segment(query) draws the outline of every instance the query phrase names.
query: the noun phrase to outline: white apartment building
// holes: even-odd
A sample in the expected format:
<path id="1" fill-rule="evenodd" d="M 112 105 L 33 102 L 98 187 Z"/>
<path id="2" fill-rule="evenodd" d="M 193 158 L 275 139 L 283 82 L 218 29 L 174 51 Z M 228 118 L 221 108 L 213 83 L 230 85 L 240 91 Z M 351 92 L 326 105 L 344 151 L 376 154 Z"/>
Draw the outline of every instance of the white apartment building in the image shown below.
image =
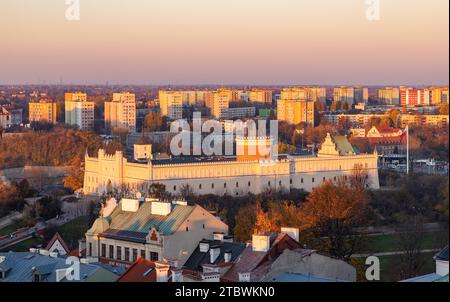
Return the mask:
<path id="1" fill-rule="evenodd" d="M 78 93 L 65 93 L 65 123 L 69 125 L 74 125 L 78 126 L 82 130 L 93 130 L 94 126 L 94 102 L 87 102 L 87 93 L 76 92 Z"/>
<path id="2" fill-rule="evenodd" d="M 131 132 L 136 132 L 136 106 L 135 95 L 127 92 L 124 93 L 114 93 L 113 97 L 111 102 L 105 102 L 105 124 L 106 128 L 110 131 L 116 128 L 123 128 L 127 129 Z"/>

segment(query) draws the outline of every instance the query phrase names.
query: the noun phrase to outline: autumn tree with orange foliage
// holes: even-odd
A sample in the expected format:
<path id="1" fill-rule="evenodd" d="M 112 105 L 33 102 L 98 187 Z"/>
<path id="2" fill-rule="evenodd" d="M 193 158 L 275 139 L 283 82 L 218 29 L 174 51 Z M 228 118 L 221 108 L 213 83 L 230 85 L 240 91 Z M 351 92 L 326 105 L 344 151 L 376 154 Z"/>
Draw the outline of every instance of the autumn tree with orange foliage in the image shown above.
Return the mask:
<path id="1" fill-rule="evenodd" d="M 364 241 L 362 236 L 355 234 L 354 229 L 362 224 L 366 216 L 367 204 L 367 196 L 365 190 L 365 184 L 366 178 L 361 171 L 357 171 L 350 177 L 339 177 L 336 182 L 326 181 L 320 186 L 312 190 L 305 203 L 301 205 L 300 214 L 300 228 L 304 238 L 309 244 L 323 252 L 327 253 L 331 256 L 348 261 L 351 255 L 360 250 Z"/>

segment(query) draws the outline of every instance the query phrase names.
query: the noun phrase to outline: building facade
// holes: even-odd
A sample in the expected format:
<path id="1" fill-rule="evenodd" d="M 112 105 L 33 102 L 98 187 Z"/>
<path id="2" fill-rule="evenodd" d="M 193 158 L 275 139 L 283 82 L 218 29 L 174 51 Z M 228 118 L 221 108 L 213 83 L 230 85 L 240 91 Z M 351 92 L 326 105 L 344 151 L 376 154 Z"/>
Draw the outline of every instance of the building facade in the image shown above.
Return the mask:
<path id="1" fill-rule="evenodd" d="M 65 93 L 65 123 L 69 125 L 74 125 L 78 126 L 82 130 L 94 130 L 94 102 L 87 102 L 87 93 L 76 92 L 78 93 Z"/>
<path id="2" fill-rule="evenodd" d="M 310 126 L 314 126 L 315 119 L 314 112 L 314 101 L 309 101 L 305 99 L 287 99 L 281 98 L 277 103 L 277 119 L 280 121 L 285 121 L 295 125 L 303 122 Z"/>
<path id="3" fill-rule="evenodd" d="M 254 102 L 264 103 L 271 104 L 272 102 L 273 97 L 273 93 L 272 90 L 266 89 L 252 89 L 252 90 L 248 92 L 248 97 L 249 101 Z"/>
<path id="4" fill-rule="evenodd" d="M 379 101 L 381 104 L 390 105 L 399 105 L 400 101 L 400 92 L 398 88 L 390 87 L 386 87 L 386 88 L 378 90 L 378 97 Z"/>
<path id="5" fill-rule="evenodd" d="M 29 122 L 45 122 L 53 124 L 56 124 L 57 112 L 57 104 L 49 99 L 43 99 L 38 102 L 29 102 Z"/>
<path id="6" fill-rule="evenodd" d="M 105 102 L 105 125 L 106 129 L 110 131 L 116 128 L 122 128 L 126 129 L 131 132 L 136 132 L 136 106 L 135 95 L 130 93 L 114 93 L 113 97 L 111 102 Z"/>
<path id="7" fill-rule="evenodd" d="M 190 97 L 196 97 L 191 95 L 187 92 L 177 91 L 159 91 L 159 103 L 162 116 L 167 116 L 171 120 L 177 120 L 182 118 L 182 109 L 184 101 L 189 102 Z"/>
<path id="8" fill-rule="evenodd" d="M 228 226 L 219 219 L 198 205 L 188 205 L 183 201 L 169 202 L 161 201 L 153 198 L 129 199 L 124 198 L 118 204 L 107 211 L 102 210 L 101 215 L 86 233 L 86 257 L 108 264 L 127 267 L 141 257 L 151 261 L 162 261 L 166 259 L 177 259 L 180 265 L 184 264 L 196 247 L 198 242 L 205 238 L 213 239 L 214 232 L 222 232 L 228 235 Z"/>
<path id="9" fill-rule="evenodd" d="M 335 87 L 333 90 L 333 98 L 334 102 L 348 103 L 349 105 L 353 105 L 355 102 L 355 89 L 352 87 L 348 87 L 343 86 L 339 87 Z"/>
<path id="10" fill-rule="evenodd" d="M 0 128 L 5 129 L 10 127 L 13 126 L 22 124 L 22 109 L 18 108 L 13 108 L 6 106 L 0 106 Z"/>
<path id="11" fill-rule="evenodd" d="M 251 160 L 239 160 L 235 157 L 205 158 L 180 158 L 164 160 L 150 160 L 146 163 L 141 163 L 125 158 L 122 152 L 118 151 L 113 155 L 107 155 L 102 148 L 94 158 L 86 154 L 85 158 L 84 193 L 88 194 L 101 195 L 115 188 L 127 187 L 132 190 L 138 190 L 147 191 L 152 183 L 162 183 L 168 192 L 177 196 L 187 184 L 198 195 L 212 194 L 221 195 L 241 196 L 249 193 L 258 194 L 267 190 L 288 191 L 295 188 L 310 191 L 326 180 L 332 180 L 340 176 L 351 175 L 357 166 L 367 170 L 369 187 L 375 188 L 379 187 L 377 164 L 377 154 L 360 154 L 352 149 L 344 137 L 335 137 L 327 136 L 318 155 L 296 156 L 281 155 L 275 160 L 269 159 Z"/>

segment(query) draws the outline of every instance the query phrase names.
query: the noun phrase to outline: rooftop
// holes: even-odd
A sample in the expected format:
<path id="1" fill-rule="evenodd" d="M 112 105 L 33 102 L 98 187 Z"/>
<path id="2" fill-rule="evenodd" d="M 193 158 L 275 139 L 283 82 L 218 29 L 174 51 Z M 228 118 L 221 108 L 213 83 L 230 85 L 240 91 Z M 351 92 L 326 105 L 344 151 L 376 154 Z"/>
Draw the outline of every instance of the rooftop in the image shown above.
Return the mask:
<path id="1" fill-rule="evenodd" d="M 1 281 L 6 282 L 33 282 L 33 273 L 38 273 L 41 277 L 41 282 L 56 282 L 56 270 L 69 268 L 72 264 L 66 264 L 66 258 L 51 257 L 37 253 L 25 252 L 19 252 L 15 253 L 12 252 L 8 253 L 0 253 L 0 258 L 6 257 L 0 264 L 0 270 L 6 272 L 6 277 Z M 69 282 L 82 282 L 95 279 L 99 281 L 111 282 L 116 280 L 117 276 L 114 274 L 97 265 L 80 263 L 80 280 L 74 280 Z M 68 280 L 64 278 L 59 282 L 68 282 Z"/>

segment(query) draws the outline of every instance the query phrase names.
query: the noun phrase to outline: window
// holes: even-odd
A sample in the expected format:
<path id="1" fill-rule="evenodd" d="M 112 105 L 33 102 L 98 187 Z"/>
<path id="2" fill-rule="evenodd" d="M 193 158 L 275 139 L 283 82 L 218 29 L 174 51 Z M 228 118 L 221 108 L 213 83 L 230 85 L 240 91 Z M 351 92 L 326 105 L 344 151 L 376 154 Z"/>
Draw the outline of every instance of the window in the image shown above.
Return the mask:
<path id="1" fill-rule="evenodd" d="M 227 186 L 226 182 L 225 184 L 224 182 L 224 188 L 228 187 Z"/>
<path id="2" fill-rule="evenodd" d="M 156 252 L 150 252 L 150 261 L 158 261 L 159 257 L 158 253 Z"/>
<path id="3" fill-rule="evenodd" d="M 214 189 L 214 183 L 212 183 L 211 186 L 212 189 Z"/>
<path id="4" fill-rule="evenodd" d="M 5 273 L 0 271 L 0 280 L 1 280 L 5 278 L 5 275 L 4 277 Z"/>
<path id="5" fill-rule="evenodd" d="M 239 183 L 237 181 L 236 183 L 236 187 L 238 188 L 239 187 Z"/>
<path id="6" fill-rule="evenodd" d="M 125 252 L 124 253 L 125 259 L 123 260 L 128 261 L 129 261 L 130 257 L 130 253 L 129 248 L 125 248 Z"/>
<path id="7" fill-rule="evenodd" d="M 205 229 L 205 224 L 202 225 L 203 229 Z"/>
<path id="8" fill-rule="evenodd" d="M 303 185 L 304 182 L 303 178 L 301 178 L 301 182 Z"/>
<path id="9" fill-rule="evenodd" d="M 323 179 L 324 183 L 326 179 L 324 176 Z"/>
<path id="10" fill-rule="evenodd" d="M 121 246 L 117 246 L 116 249 L 116 255 L 117 253 L 116 258 L 118 260 L 122 260 L 122 248 Z"/>
<path id="11" fill-rule="evenodd" d="M 199 187 L 200 191 L 202 189 L 202 185 L 200 183 Z"/>
<path id="12" fill-rule="evenodd" d="M 293 180 L 291 178 L 290 180 L 290 185 L 294 184 L 293 183 Z"/>
<path id="13" fill-rule="evenodd" d="M 189 231 L 189 227 L 187 225 L 185 229 L 187 230 L 185 231 Z"/>
<path id="14" fill-rule="evenodd" d="M 174 186 L 173 189 L 173 191 L 176 191 L 176 188 L 178 187 Z"/>
<path id="15" fill-rule="evenodd" d="M 106 244 L 101 244 L 101 257 L 106 258 Z"/>
<path id="16" fill-rule="evenodd" d="M 251 182 L 249 180 L 248 185 L 249 188 L 251 186 Z"/>
<path id="17" fill-rule="evenodd" d="M 312 183 L 314 183 L 315 182 L 315 178 L 312 178 Z"/>
<path id="18" fill-rule="evenodd" d="M 282 185 L 282 181 L 279 181 L 279 185 L 281 188 Z"/>
<path id="19" fill-rule="evenodd" d="M 269 188 L 271 186 L 271 182 L 269 180 L 268 184 Z"/>
<path id="20" fill-rule="evenodd" d="M 89 247 L 88 254 L 90 256 L 92 256 L 92 243 L 89 243 Z"/>
<path id="21" fill-rule="evenodd" d="M 141 250 L 140 254 L 140 258 L 141 257 L 145 259 L 145 250 Z"/>
<path id="22" fill-rule="evenodd" d="M 137 260 L 138 252 L 138 250 L 137 249 L 133 249 L 132 252 L 132 260 L 133 262 Z"/>
<path id="23" fill-rule="evenodd" d="M 114 247 L 115 246 L 111 245 L 109 247 L 109 257 L 110 259 L 114 259 Z"/>

